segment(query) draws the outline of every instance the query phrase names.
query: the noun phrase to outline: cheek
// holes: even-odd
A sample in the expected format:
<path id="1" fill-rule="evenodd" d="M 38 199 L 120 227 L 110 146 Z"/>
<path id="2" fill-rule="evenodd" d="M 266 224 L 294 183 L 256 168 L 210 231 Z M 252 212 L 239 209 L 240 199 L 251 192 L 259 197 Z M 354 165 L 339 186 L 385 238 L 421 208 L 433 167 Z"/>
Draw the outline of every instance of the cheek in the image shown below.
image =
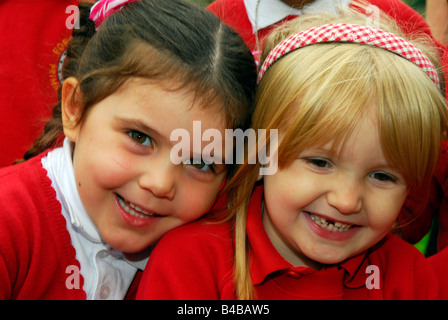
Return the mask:
<path id="1" fill-rule="evenodd" d="M 93 174 L 97 181 L 98 181 L 99 185 L 107 189 L 110 189 L 119 187 L 131 179 L 136 170 L 135 168 L 137 167 L 132 160 L 119 155 L 112 155 L 102 163 L 98 164 L 95 164 L 97 168 L 94 174 Z M 134 167 L 132 164 L 134 163 Z"/>
<path id="2" fill-rule="evenodd" d="M 185 185 L 182 188 L 182 193 L 178 193 L 178 198 L 177 200 L 181 207 L 179 211 L 179 217 L 186 222 L 198 219 L 199 218 L 210 210 L 214 204 L 221 185 L 224 178 L 222 178 L 210 185 L 198 184 L 200 185 L 190 184 L 189 186 Z"/>
<path id="3" fill-rule="evenodd" d="M 276 175 L 264 177 L 264 199 L 266 204 L 270 207 L 276 210 L 292 210 L 296 211 L 305 207 L 316 198 L 316 188 L 312 185 L 313 182 L 306 179 L 298 178 L 295 173 L 288 173 L 278 172 Z"/>
<path id="4" fill-rule="evenodd" d="M 95 188 L 110 189 L 116 188 L 125 183 L 129 178 L 132 173 L 132 161 L 131 161 L 118 153 L 103 149 L 98 149 L 89 153 L 89 156 L 83 156 L 75 158 L 75 170 L 78 186 L 86 188 L 91 187 Z"/>
<path id="5" fill-rule="evenodd" d="M 380 230 L 385 230 L 390 229 L 395 222 L 399 214 L 406 196 L 405 192 L 401 193 L 397 193 L 393 195 L 389 195 L 386 197 L 375 197 L 373 201 L 369 203 L 368 207 L 366 209 L 369 222 L 369 226 L 373 229 Z"/>

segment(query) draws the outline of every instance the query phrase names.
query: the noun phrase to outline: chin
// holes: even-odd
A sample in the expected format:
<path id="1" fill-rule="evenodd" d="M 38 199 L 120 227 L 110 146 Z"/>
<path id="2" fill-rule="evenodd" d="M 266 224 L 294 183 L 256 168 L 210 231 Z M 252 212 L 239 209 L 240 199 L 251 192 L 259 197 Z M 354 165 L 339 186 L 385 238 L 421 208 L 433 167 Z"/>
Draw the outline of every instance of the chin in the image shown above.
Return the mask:
<path id="1" fill-rule="evenodd" d="M 309 259 L 319 263 L 327 265 L 338 264 L 355 255 L 356 254 L 352 254 L 344 252 L 339 253 L 335 250 L 337 249 L 329 250 L 324 250 L 320 249 L 322 250 L 317 250 L 317 251 L 308 255 L 306 255 Z"/>
<path id="2" fill-rule="evenodd" d="M 129 236 L 124 236 L 120 239 L 117 239 L 117 236 L 112 234 L 109 238 L 105 237 L 102 239 L 114 249 L 120 251 L 124 253 L 132 254 L 140 252 L 148 248 L 151 244 L 156 241 L 143 241 L 142 236 L 133 237 Z"/>

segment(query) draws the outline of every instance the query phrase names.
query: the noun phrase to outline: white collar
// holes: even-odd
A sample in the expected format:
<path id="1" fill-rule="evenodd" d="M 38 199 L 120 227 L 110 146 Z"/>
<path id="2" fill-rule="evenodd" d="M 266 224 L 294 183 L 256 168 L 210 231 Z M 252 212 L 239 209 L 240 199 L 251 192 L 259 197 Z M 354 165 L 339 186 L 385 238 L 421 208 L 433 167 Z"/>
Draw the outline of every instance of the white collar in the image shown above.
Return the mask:
<path id="1" fill-rule="evenodd" d="M 43 165 L 46 170 L 55 190 L 62 207 L 62 213 L 76 231 L 76 233 L 82 235 L 88 242 L 81 241 L 80 246 L 90 246 L 89 242 L 111 251 L 113 250 L 107 243 L 103 241 L 99 231 L 84 208 L 78 192 L 76 184 L 72 158 L 74 144 L 69 139 L 65 138 L 62 148 L 58 148 L 51 151 L 42 160 Z M 139 257 L 141 258 L 134 257 L 135 260 L 129 260 L 123 257 L 130 265 L 143 270 L 149 257 Z"/>
<path id="2" fill-rule="evenodd" d="M 255 20 L 257 8 L 257 2 L 259 1 L 258 10 L 257 29 L 260 30 L 276 23 L 291 15 L 299 15 L 303 13 L 318 13 L 323 10 L 331 13 L 338 14 L 338 7 L 348 7 L 351 0 L 317 0 L 302 9 L 295 9 L 289 6 L 280 0 L 248 0 L 244 0 L 247 14 L 253 28 L 253 32 L 257 31 L 255 27 Z"/>
<path id="3" fill-rule="evenodd" d="M 99 231 L 90 218 L 83 205 L 77 190 L 72 160 L 73 144 L 69 139 L 65 138 L 62 148 L 56 149 L 49 153 L 48 156 L 51 166 L 52 173 L 50 173 L 52 179 L 57 193 L 60 197 L 61 204 L 65 209 L 71 224 L 76 228 L 88 239 L 92 242 L 97 243 L 103 242 L 100 235 Z"/>

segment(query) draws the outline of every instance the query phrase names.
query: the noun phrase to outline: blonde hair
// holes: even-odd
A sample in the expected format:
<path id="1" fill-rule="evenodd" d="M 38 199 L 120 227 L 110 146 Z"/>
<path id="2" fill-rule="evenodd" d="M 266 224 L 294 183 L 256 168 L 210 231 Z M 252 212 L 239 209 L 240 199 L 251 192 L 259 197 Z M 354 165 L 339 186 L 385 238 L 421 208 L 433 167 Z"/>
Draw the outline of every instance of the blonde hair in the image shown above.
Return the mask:
<path id="1" fill-rule="evenodd" d="M 278 129 L 282 139 L 278 150 L 279 168 L 286 167 L 299 152 L 308 146 L 334 141 L 334 146 L 342 144 L 373 103 L 378 110 L 380 140 L 385 154 L 390 162 L 403 173 L 409 190 L 429 180 L 437 163 L 440 147 L 440 138 L 444 136 L 447 124 L 445 101 L 441 92 L 422 69 L 402 57 L 377 47 L 348 43 L 323 43 L 301 48 L 284 56 L 270 68 L 261 81 L 256 96 L 256 105 L 252 125 L 252 129 Z M 245 163 L 240 168 L 227 187 L 235 225 L 235 277 L 236 294 L 239 299 L 254 299 L 254 291 L 249 272 L 249 246 L 246 231 L 246 219 L 251 195 L 259 173 L 260 164 L 252 165 Z M 325 15 L 300 17 L 274 31 L 266 41 L 263 57 L 279 42 L 294 33 L 317 25 L 340 22 L 365 24 L 366 17 L 341 8 L 341 16 Z M 437 66 L 441 66 L 425 42 L 413 41 Z M 383 24 L 380 28 L 402 36 L 399 32 Z"/>

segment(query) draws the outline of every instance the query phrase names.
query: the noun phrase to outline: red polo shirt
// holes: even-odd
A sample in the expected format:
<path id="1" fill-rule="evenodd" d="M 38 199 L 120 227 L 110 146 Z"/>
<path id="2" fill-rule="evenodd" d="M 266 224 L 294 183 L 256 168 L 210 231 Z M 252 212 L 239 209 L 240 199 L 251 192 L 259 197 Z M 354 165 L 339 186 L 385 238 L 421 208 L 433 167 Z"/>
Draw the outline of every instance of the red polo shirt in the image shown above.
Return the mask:
<path id="1" fill-rule="evenodd" d="M 258 299 L 279 299 L 434 299 L 438 298 L 438 283 L 434 272 L 422 254 L 412 246 L 395 236 L 389 235 L 373 248 L 338 265 L 327 266 L 318 271 L 312 268 L 293 266 L 276 251 L 264 230 L 261 217 L 261 210 L 263 187 L 258 187 L 252 197 L 248 214 L 247 226 L 251 260 L 250 271 Z M 233 234 L 231 222 L 214 223 L 209 220 L 202 220 L 178 228 L 166 234 L 160 241 L 152 253 L 141 281 L 136 299 L 235 299 L 233 276 Z M 368 268 L 371 264 L 377 268 L 372 272 Z M 370 284 L 374 287 L 368 290 L 366 283 Z"/>
<path id="2" fill-rule="evenodd" d="M 439 280 L 440 298 L 446 300 L 448 299 L 448 278 L 447 274 L 448 268 L 448 247 L 427 259 L 434 269 Z"/>

